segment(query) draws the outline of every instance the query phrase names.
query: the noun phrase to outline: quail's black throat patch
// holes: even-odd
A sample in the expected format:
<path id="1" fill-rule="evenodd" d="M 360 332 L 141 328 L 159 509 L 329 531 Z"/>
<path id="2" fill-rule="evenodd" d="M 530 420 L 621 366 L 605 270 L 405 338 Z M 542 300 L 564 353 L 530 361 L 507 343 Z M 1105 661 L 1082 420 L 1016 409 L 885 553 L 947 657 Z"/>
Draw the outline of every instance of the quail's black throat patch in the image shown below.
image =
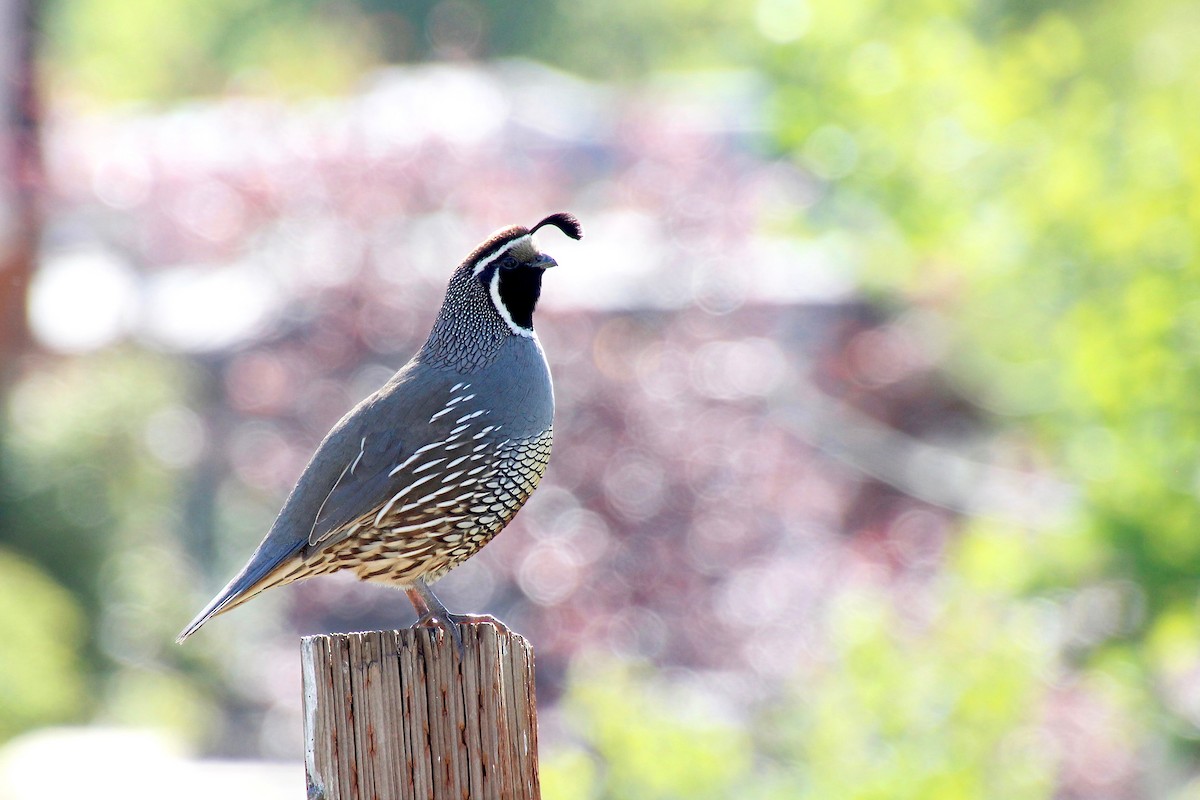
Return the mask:
<path id="1" fill-rule="evenodd" d="M 533 330 L 533 314 L 540 295 L 544 270 L 536 268 L 500 269 L 498 290 L 500 299 L 515 325 L 528 330 Z"/>

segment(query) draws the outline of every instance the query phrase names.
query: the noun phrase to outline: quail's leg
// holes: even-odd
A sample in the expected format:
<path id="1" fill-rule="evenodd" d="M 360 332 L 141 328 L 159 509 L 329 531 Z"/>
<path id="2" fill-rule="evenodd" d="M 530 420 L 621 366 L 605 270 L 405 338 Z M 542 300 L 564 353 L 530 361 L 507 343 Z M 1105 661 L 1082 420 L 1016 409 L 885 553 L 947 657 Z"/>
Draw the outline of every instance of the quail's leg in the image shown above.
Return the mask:
<path id="1" fill-rule="evenodd" d="M 491 615 L 451 614 L 423 580 L 419 579 L 411 588 L 405 590 L 419 616 L 416 626 L 436 627 L 448 633 L 454 641 L 461 658 L 465 652 L 458 624 L 490 624 L 502 631 L 509 630 L 501 622 Z"/>
<path id="2" fill-rule="evenodd" d="M 487 614 L 456 614 L 449 612 L 428 586 L 423 579 L 418 579 L 413 588 L 406 591 L 418 612 L 423 618 L 420 622 L 426 622 L 424 618 L 452 620 L 459 624 L 489 624 L 501 631 L 508 631 L 507 626 L 495 617 Z"/>
<path id="3" fill-rule="evenodd" d="M 450 613 L 423 582 L 418 582 L 414 587 L 405 590 L 418 615 L 418 619 L 413 627 L 432 627 L 449 634 L 455 644 L 461 659 L 464 653 L 461 635 Z"/>

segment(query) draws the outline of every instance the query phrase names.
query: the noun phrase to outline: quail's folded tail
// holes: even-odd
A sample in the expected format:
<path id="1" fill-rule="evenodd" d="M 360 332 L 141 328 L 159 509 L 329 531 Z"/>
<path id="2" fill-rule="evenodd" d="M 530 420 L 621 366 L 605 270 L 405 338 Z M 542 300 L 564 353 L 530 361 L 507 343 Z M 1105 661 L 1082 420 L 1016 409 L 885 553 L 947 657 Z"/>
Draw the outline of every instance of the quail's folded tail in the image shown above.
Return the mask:
<path id="1" fill-rule="evenodd" d="M 259 594 L 266 589 L 283 582 L 278 574 L 280 566 L 298 555 L 300 547 L 296 547 L 293 552 L 274 555 L 260 552 L 269 543 L 267 539 L 245 566 L 178 635 L 176 642 L 182 643 L 206 622 L 213 617 L 231 610 Z"/>

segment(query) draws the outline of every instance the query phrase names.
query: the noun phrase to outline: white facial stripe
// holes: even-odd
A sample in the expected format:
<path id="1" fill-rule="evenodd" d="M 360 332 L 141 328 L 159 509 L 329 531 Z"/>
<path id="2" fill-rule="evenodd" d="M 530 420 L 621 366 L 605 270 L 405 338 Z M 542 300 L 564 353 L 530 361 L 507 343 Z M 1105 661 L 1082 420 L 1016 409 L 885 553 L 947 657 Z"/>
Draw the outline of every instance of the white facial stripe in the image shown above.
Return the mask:
<path id="1" fill-rule="evenodd" d="M 534 339 L 534 331 L 520 326 L 515 323 L 503 302 L 499 290 L 499 285 L 501 273 L 498 269 L 490 281 L 489 288 L 490 293 L 493 304 L 498 313 L 510 329 L 516 334 Z"/>
<path id="2" fill-rule="evenodd" d="M 488 266 L 494 261 L 505 254 L 510 250 L 522 243 L 530 241 L 531 234 L 525 234 L 511 241 L 500 248 L 495 252 L 483 259 L 477 264 L 472 275 L 478 276 Z"/>

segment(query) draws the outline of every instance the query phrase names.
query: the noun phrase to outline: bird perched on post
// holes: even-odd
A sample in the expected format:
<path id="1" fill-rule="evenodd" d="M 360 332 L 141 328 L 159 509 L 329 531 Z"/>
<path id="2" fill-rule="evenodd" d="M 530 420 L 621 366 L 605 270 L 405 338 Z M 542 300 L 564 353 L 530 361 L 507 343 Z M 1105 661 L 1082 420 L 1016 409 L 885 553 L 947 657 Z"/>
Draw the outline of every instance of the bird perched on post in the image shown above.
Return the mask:
<path id="1" fill-rule="evenodd" d="M 514 226 L 496 232 L 473 251 L 453 272 L 440 310 L 424 345 L 384 386 L 361 402 L 338 422 L 319 445 L 269 531 L 244 568 L 177 637 L 181 643 L 210 618 L 238 606 L 268 588 L 344 569 L 353 570 L 360 579 L 403 587 L 419 615 L 418 623 L 441 626 L 461 645 L 456 623 L 473 618 L 449 614 L 428 585 L 476 552 L 503 529 L 536 488 L 546 468 L 552 443 L 553 393 L 548 365 L 532 324 L 544 270 L 557 264 L 535 244 L 533 233 L 549 225 L 578 240 L 583 233 L 576 217 L 557 212 L 530 228 Z"/>

